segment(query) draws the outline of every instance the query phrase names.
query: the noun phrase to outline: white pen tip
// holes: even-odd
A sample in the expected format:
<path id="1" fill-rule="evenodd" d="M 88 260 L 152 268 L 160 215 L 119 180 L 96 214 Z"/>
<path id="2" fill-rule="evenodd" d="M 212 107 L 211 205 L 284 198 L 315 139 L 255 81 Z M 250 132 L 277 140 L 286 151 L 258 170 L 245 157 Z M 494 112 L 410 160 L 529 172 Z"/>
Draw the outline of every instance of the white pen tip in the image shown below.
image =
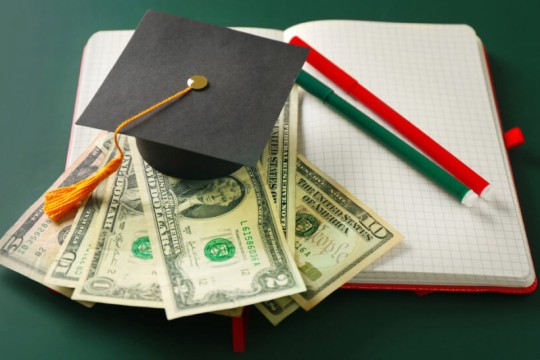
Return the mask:
<path id="1" fill-rule="evenodd" d="M 493 187 L 490 183 L 488 186 L 484 188 L 480 194 L 480 197 L 484 199 L 485 200 L 489 201 L 494 199 L 494 192 Z"/>
<path id="2" fill-rule="evenodd" d="M 471 190 L 469 190 L 463 197 L 461 201 L 461 203 L 468 207 L 472 207 L 477 201 L 478 199 L 478 195 Z"/>

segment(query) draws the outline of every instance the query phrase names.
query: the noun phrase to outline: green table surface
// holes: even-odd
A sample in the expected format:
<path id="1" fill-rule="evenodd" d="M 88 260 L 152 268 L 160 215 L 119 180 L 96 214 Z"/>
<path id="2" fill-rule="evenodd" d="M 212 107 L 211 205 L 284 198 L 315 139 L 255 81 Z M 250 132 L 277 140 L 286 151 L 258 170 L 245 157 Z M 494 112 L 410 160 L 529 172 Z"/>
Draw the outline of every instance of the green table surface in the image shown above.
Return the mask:
<path id="1" fill-rule="evenodd" d="M 526 228 L 534 260 L 540 264 L 540 191 L 540 142 L 536 141 L 540 132 L 540 1 L 485 1 L 463 0 L 442 1 L 354 0 L 315 1 L 164 0 L 160 1 L 130 0 L 69 1 L 53 0 L 2 0 L 0 10 L 0 130 L 1 178 L 0 233 L 4 233 L 62 172 L 66 156 L 82 49 L 91 34 L 102 29 L 133 29 L 148 8 L 226 26 L 251 26 L 283 29 L 296 23 L 319 19 L 353 19 L 402 22 L 465 23 L 473 27 L 488 49 L 504 130 L 520 126 L 528 140 L 523 146 L 509 151 Z M 162 311 L 114 306 L 98 305 L 89 310 L 8 269 L 0 268 L 0 358 L 79 358 L 173 358 L 177 359 L 246 357 L 259 359 L 298 358 L 372 359 L 377 358 L 540 358 L 540 291 L 527 295 L 434 293 L 421 298 L 412 292 L 339 290 L 310 312 L 299 311 L 277 327 L 272 326 L 256 309 L 252 308 L 246 341 L 247 351 L 244 355 L 232 353 L 231 323 L 228 318 L 212 315 L 202 315 L 167 321 Z"/>

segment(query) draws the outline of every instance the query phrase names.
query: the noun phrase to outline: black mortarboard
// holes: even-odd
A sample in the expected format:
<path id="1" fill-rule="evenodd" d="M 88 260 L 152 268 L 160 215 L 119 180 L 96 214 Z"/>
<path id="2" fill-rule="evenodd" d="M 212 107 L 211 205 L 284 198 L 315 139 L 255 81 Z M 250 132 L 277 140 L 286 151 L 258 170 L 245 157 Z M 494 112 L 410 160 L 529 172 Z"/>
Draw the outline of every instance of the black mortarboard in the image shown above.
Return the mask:
<path id="1" fill-rule="evenodd" d="M 136 137 L 139 150 L 146 161 L 155 168 L 169 175 L 183 178 L 200 179 L 218 177 L 232 172 L 244 165 L 255 165 L 267 140 L 307 55 L 306 49 L 225 28 L 148 10 L 125 49 L 91 102 L 78 120 L 76 124 L 112 131 L 123 121 L 186 87 L 187 80 L 194 75 L 204 75 L 208 80 L 209 86 L 201 92 L 191 92 L 179 100 L 151 113 L 150 118 L 139 120 L 123 129 L 122 133 Z"/>

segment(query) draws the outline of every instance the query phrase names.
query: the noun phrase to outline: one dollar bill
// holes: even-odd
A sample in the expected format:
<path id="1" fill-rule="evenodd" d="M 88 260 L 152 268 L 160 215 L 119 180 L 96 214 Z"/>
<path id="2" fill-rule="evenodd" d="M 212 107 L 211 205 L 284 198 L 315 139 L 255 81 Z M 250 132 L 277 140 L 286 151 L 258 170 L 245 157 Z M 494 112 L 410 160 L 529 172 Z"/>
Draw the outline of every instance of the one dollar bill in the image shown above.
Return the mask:
<path id="1" fill-rule="evenodd" d="M 269 140 L 263 151 L 261 158 L 261 165 L 265 180 L 268 185 L 274 204 L 279 215 L 279 219 L 286 237 L 290 250 L 294 253 L 295 235 L 294 231 L 295 225 L 295 183 L 297 151 L 298 121 L 298 88 L 294 85 L 288 98 L 273 129 Z M 267 301 L 255 305 L 273 325 L 277 325 L 284 319 L 300 307 L 290 296 L 280 298 Z"/>
<path id="2" fill-rule="evenodd" d="M 276 220 L 274 209 L 258 169 L 243 167 L 232 175 L 207 181 L 190 181 L 172 178 L 158 172 L 147 164 L 139 156 L 134 156 L 136 173 L 152 246 L 152 252 L 158 263 L 158 275 L 166 312 L 169 319 L 201 313 L 239 307 L 304 291 L 305 287 L 286 244 L 281 227 Z"/>
<path id="3" fill-rule="evenodd" d="M 265 180 L 270 190 L 271 195 L 279 216 L 279 220 L 281 224 L 291 251 L 294 251 L 294 231 L 290 232 L 287 229 L 294 229 L 295 221 L 295 183 L 297 148 L 298 101 L 298 90 L 296 84 L 292 89 L 290 94 L 285 104 L 273 129 L 269 140 L 263 151 L 261 158 L 261 163 Z"/>

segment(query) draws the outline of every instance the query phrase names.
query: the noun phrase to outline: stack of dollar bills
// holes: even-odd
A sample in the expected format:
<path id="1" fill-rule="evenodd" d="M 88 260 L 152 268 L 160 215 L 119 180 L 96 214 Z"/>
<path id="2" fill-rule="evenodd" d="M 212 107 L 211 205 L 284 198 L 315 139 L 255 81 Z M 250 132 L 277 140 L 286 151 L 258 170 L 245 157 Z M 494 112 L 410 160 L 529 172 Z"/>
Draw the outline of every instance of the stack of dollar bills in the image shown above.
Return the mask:
<path id="1" fill-rule="evenodd" d="M 43 211 L 44 196 L 40 197 L 0 239 L 0 264 L 88 306 L 97 303 L 144 307 L 163 308 L 168 319 L 209 312 L 240 317 L 243 307 L 253 304 L 275 325 L 300 307 L 309 310 L 400 241 L 402 236 L 369 208 L 296 152 L 297 115 L 294 91 L 282 112 L 257 167 L 245 167 L 226 177 L 203 181 L 189 181 L 166 176 L 147 165 L 138 153 L 134 140 L 121 135 L 119 143 L 126 154 L 120 169 L 99 186 L 79 210 L 56 223 L 51 221 Z M 51 187 L 68 186 L 91 175 L 118 154 L 111 135 L 103 132 L 93 142 Z"/>

